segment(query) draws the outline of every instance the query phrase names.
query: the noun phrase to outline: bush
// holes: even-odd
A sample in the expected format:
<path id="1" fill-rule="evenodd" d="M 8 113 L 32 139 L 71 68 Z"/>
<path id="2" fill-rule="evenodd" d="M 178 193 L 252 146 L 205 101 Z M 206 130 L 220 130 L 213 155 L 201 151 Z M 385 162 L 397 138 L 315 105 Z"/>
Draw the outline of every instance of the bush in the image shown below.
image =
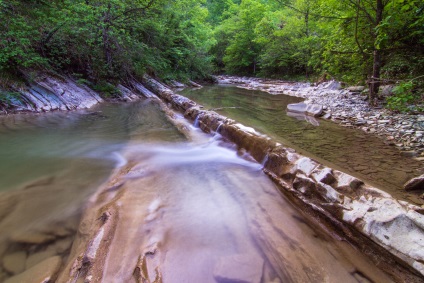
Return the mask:
<path id="1" fill-rule="evenodd" d="M 394 87 L 393 92 L 395 94 L 387 98 L 387 106 L 390 110 L 394 111 L 403 112 L 409 112 L 414 110 L 417 111 L 423 111 L 424 107 L 421 105 L 412 105 L 419 102 L 421 97 L 416 90 L 416 86 L 412 80 L 407 82 L 403 82 Z"/>

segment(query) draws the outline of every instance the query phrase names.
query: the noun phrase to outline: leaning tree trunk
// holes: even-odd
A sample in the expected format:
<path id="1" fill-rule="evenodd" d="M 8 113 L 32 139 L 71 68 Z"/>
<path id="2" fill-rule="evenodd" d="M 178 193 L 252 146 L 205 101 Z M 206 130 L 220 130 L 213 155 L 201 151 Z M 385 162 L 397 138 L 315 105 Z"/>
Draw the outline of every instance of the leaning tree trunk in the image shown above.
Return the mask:
<path id="1" fill-rule="evenodd" d="M 369 81 L 369 101 L 370 105 L 376 105 L 376 100 L 380 85 L 380 74 L 381 70 L 382 56 L 380 48 L 375 44 L 378 34 L 374 32 L 374 41 L 373 64 L 373 70 L 372 75 Z M 377 3 L 375 28 L 381 23 L 383 16 L 384 5 L 383 4 L 383 0 L 376 0 Z"/>

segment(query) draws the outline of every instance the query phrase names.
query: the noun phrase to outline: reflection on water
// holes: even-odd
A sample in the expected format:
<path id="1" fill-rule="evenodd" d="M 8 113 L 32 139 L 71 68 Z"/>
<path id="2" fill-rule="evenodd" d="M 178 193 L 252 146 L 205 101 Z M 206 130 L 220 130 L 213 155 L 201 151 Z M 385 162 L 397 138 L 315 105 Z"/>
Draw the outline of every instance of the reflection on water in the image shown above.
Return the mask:
<path id="1" fill-rule="evenodd" d="M 283 95 L 272 95 L 259 91 L 252 91 L 230 86 L 210 86 L 200 89 L 185 89 L 180 93 L 207 107 L 218 108 L 217 112 L 234 119 L 248 126 L 253 126 L 261 132 L 273 137 L 287 146 L 294 148 L 300 152 L 334 168 L 344 171 L 367 181 L 377 187 L 388 191 L 399 199 L 405 197 L 401 189 L 404 183 L 411 178 L 424 173 L 424 169 L 421 163 L 412 159 L 401 156 L 399 151 L 393 147 L 385 144 L 380 139 L 366 134 L 359 130 L 344 128 L 332 122 L 320 119 L 318 127 L 287 115 L 286 108 L 287 104 L 301 102 L 300 98 Z"/>
<path id="2" fill-rule="evenodd" d="M 165 117 L 155 102 L 148 100 L 134 104 L 105 105 L 88 112 L 60 113 L 15 116 L 3 119 L 0 138 L 1 170 L 0 187 L 0 281 L 30 269 L 46 259 L 59 255 L 61 260 L 65 261 L 76 232 L 81 212 L 89 203 L 90 197 L 115 167 L 124 165 L 128 173 L 118 195 L 114 199 L 119 210 L 119 220 L 111 242 L 103 273 L 106 282 L 134 282 L 134 267 L 141 255 L 148 255 L 144 264 L 153 280 L 158 266 L 165 282 L 354 282 L 368 279 L 378 282 L 391 282 L 380 271 L 352 249 L 334 241 L 288 203 L 262 171 L 260 165 L 240 157 L 216 135 L 212 139 L 195 129 L 191 130 L 194 140 L 188 142 Z M 84 234 L 84 226 L 80 227 L 80 233 Z"/>

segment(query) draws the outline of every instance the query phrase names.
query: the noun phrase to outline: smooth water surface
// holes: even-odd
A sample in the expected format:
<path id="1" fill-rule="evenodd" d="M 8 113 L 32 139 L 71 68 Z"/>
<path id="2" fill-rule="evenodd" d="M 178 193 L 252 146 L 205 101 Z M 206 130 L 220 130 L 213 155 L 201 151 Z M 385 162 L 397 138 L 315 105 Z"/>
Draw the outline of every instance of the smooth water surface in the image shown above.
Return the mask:
<path id="1" fill-rule="evenodd" d="M 422 163 L 407 157 L 403 157 L 397 149 L 386 144 L 380 139 L 364 133 L 360 130 L 345 128 L 329 121 L 319 119 L 320 126 L 315 126 L 310 123 L 288 116 L 286 110 L 287 104 L 299 102 L 303 99 L 282 95 L 272 95 L 264 92 L 248 90 L 231 86 L 215 85 L 196 89 L 184 89 L 181 94 L 192 99 L 210 109 L 240 122 L 274 138 L 286 146 L 292 147 L 300 153 L 313 158 L 331 167 L 344 171 L 367 181 L 371 184 L 390 193 L 399 198 L 406 198 L 401 186 L 409 179 L 424 173 Z"/>
<path id="2" fill-rule="evenodd" d="M 0 152 L 1 156 L 0 201 L 0 281 L 31 268 L 47 258 L 58 255 L 65 262 L 79 223 L 80 215 L 89 204 L 93 195 L 114 169 L 125 168 L 126 180 L 115 200 L 120 212 L 116 230 L 110 242 L 108 256 L 103 268 L 104 282 L 135 282 L 134 269 L 141 255 L 148 255 L 145 264 L 153 283 L 156 270 L 160 270 L 164 282 L 246 282 L 302 282 L 391 282 L 388 278 L 365 258 L 349 246 L 335 240 L 289 203 L 261 170 L 261 166 L 238 156 L 232 145 L 223 142 L 219 135 L 212 137 L 193 127 L 187 126 L 191 130 L 188 139 L 178 132 L 153 99 L 136 103 L 103 105 L 89 111 L 5 117 L 1 119 Z"/>

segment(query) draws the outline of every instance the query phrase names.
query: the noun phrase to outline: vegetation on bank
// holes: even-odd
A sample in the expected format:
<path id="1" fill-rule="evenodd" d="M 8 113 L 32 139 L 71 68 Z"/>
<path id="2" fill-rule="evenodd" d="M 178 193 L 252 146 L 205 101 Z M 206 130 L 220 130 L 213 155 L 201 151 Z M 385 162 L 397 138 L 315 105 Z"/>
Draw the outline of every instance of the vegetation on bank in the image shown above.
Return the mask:
<path id="1" fill-rule="evenodd" d="M 26 75 L 32 70 L 46 70 L 69 74 L 81 81 L 89 82 L 113 96 L 113 91 L 106 82 L 124 81 L 139 77 L 146 73 L 168 80 L 181 80 L 205 78 L 212 73 L 220 73 L 281 78 L 299 78 L 313 80 L 333 78 L 352 84 L 368 84 L 370 103 L 375 103 L 380 84 L 398 84 L 387 105 L 393 110 L 402 111 L 408 110 L 406 104 L 421 104 L 424 81 L 424 2 L 417 0 L 186 0 L 181 1 L 159 0 L 7 0 L 0 0 L 0 84 L 4 86 L 9 82 L 5 77 Z"/>

